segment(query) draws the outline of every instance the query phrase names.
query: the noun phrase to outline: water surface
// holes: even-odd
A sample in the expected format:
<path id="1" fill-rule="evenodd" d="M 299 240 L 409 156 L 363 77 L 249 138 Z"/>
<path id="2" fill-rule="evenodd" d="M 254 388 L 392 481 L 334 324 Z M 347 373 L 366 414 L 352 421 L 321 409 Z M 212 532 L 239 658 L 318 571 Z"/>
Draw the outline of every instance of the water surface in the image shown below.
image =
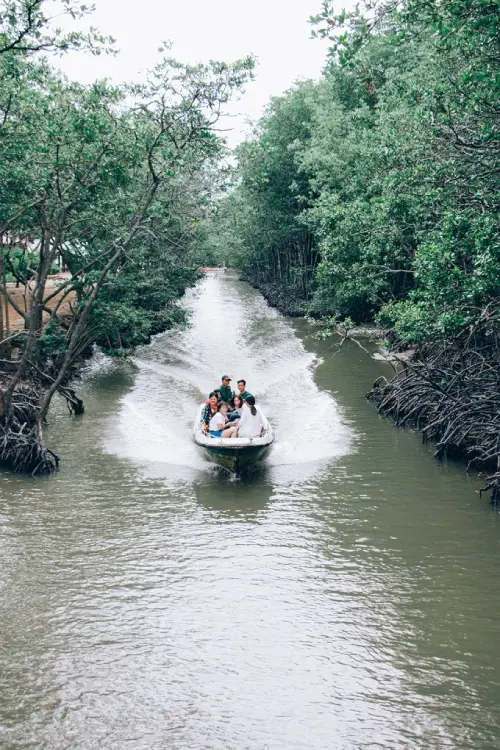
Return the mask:
<path id="1" fill-rule="evenodd" d="M 87 406 L 83 419 L 71 419 L 61 404 L 51 416 L 50 444 L 64 459 L 57 477 L 35 480 L 0 474 L 0 747 L 36 750 L 269 750 L 347 748 L 498 748 L 500 741 L 500 649 L 497 641 L 500 601 L 496 572 L 500 539 L 497 516 L 459 465 L 437 463 L 416 433 L 395 430 L 363 397 L 383 368 L 356 345 L 315 341 L 305 321 L 288 321 L 269 308 L 258 293 L 229 275 L 207 279 L 185 298 L 193 316 L 190 329 L 160 336 L 127 365 L 97 359 L 88 369 L 80 388 Z M 211 468 L 191 443 L 191 426 L 197 403 L 226 373 L 245 378 L 276 428 L 277 442 L 264 469 L 251 480 L 236 480 Z"/>

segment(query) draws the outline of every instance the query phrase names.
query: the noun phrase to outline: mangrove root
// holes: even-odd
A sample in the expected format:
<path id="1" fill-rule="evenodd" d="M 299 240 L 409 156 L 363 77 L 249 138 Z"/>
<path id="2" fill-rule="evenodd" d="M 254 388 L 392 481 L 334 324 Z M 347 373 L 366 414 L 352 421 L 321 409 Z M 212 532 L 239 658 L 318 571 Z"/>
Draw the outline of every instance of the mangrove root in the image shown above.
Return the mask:
<path id="1" fill-rule="evenodd" d="M 30 473 L 34 475 L 44 475 L 53 473 L 58 467 L 59 457 L 47 448 L 44 444 L 38 421 L 39 408 L 39 394 L 26 384 L 20 384 L 15 391 L 12 398 L 11 413 L 7 420 L 5 413 L 0 420 L 0 462 L 8 467 L 13 471 L 19 473 Z"/>
<path id="2" fill-rule="evenodd" d="M 468 460 L 468 469 L 472 464 L 490 471 L 480 493 L 491 491 L 491 499 L 494 504 L 500 501 L 500 349 L 498 321 L 490 317 L 463 331 L 454 338 L 422 345 L 398 371 L 390 382 L 377 380 L 367 397 L 375 403 L 380 413 L 393 419 L 397 426 L 415 427 L 422 432 L 423 442 L 434 442 L 436 446 L 435 456 L 440 459 L 446 455 L 462 456 Z"/>

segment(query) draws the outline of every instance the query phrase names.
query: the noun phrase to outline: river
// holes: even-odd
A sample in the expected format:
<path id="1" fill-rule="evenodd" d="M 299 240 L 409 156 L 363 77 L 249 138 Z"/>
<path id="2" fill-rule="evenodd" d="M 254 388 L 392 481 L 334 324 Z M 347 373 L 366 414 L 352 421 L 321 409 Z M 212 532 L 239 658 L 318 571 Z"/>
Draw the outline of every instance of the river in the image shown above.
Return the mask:
<path id="1" fill-rule="evenodd" d="M 190 328 L 160 335 L 129 364 L 97 359 L 86 370 L 79 388 L 87 405 L 84 418 L 70 418 L 64 405 L 55 405 L 48 431 L 49 445 L 63 457 L 56 477 L 35 479 L 0 474 L 0 747 L 4 750 L 322 750 L 333 748 L 451 748 L 487 750 L 500 747 L 500 588 L 496 575 L 500 538 L 499 518 L 460 465 L 437 462 L 415 432 L 395 430 L 363 396 L 385 367 L 349 341 L 338 351 L 331 341 L 316 341 L 305 321 L 288 321 L 266 305 L 261 295 L 229 274 L 205 280 L 185 297 L 192 314 Z M 197 453 L 190 436 L 195 406 L 226 371 L 235 378 L 245 377 L 276 429 L 277 440 L 265 467 L 251 479 L 239 480 L 218 472 Z"/>

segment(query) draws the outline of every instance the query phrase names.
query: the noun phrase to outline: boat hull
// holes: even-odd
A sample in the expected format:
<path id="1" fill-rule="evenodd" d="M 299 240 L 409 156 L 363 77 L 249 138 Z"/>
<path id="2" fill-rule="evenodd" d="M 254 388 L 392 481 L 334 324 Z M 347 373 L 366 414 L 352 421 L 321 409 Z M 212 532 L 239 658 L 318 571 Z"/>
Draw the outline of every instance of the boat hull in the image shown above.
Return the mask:
<path id="1" fill-rule="evenodd" d="M 223 447 L 213 447 L 198 446 L 208 460 L 223 467 L 229 471 L 236 473 L 241 473 L 253 467 L 265 458 L 270 449 L 270 445 L 264 446 L 253 446 L 237 450 Z"/>
<path id="2" fill-rule="evenodd" d="M 261 436 L 250 438 L 213 438 L 203 432 L 200 421 L 203 405 L 202 405 L 195 420 L 193 427 L 193 435 L 194 441 L 208 460 L 219 465 L 231 472 L 237 473 L 244 472 L 257 464 L 264 459 L 269 451 L 274 440 L 274 433 L 271 426 L 262 414 L 265 428 Z"/>

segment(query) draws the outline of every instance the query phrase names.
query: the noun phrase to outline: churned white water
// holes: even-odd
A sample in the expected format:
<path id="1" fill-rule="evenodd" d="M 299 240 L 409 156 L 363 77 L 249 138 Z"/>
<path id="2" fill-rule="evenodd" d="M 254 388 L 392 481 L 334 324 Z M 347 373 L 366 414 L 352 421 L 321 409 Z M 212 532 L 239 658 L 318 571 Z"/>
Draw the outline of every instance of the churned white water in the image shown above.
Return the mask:
<path id="1" fill-rule="evenodd" d="M 353 433 L 343 420 L 336 402 L 331 395 L 318 389 L 314 381 L 314 372 L 319 360 L 307 352 L 288 321 L 267 305 L 262 296 L 229 274 L 217 277 L 208 277 L 187 295 L 184 303 L 190 312 L 190 324 L 187 329 L 171 331 L 157 337 L 151 346 L 144 348 L 134 359 L 139 370 L 133 389 L 124 397 L 109 440 L 109 449 L 118 455 L 139 462 L 146 471 L 171 472 L 173 467 L 188 467 L 194 471 L 212 470 L 192 443 L 192 425 L 200 402 L 219 384 L 222 374 L 230 374 L 235 389 L 237 379 L 244 378 L 276 431 L 276 442 L 266 461 L 275 479 L 308 475 L 318 471 L 318 464 L 346 454 L 352 449 Z"/>

